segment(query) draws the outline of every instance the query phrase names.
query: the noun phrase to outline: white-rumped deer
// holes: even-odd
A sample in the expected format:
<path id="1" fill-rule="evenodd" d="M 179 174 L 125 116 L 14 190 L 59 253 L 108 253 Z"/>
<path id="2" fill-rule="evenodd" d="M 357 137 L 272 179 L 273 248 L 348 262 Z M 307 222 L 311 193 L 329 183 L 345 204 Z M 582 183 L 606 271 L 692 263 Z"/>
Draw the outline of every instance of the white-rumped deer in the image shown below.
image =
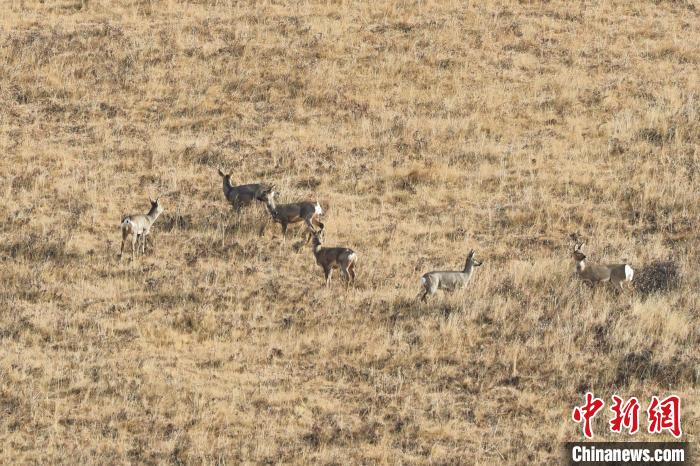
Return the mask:
<path id="1" fill-rule="evenodd" d="M 326 287 L 330 285 L 332 270 L 338 267 L 347 281 L 347 285 L 355 281 L 355 267 L 357 260 L 357 254 L 351 249 L 344 247 L 322 247 L 325 234 L 324 224 L 319 222 L 319 230 L 313 233 L 312 250 L 317 264 L 323 268 L 326 283 Z"/>
<path id="2" fill-rule="evenodd" d="M 584 243 L 574 245 L 573 257 L 576 263 L 576 270 L 577 274 L 583 281 L 589 283 L 592 287 L 598 283 L 610 282 L 616 286 L 621 292 L 624 291 L 623 286 L 624 282 L 630 282 L 630 287 L 634 275 L 634 271 L 630 265 L 625 263 L 619 264 L 586 264 L 587 257 L 582 251 Z"/>
<path id="3" fill-rule="evenodd" d="M 421 283 L 422 289 L 419 294 L 421 301 L 426 301 L 428 297 L 433 295 L 440 289 L 447 291 L 452 291 L 463 288 L 469 281 L 473 273 L 474 267 L 481 266 L 483 262 L 476 261 L 474 250 L 471 250 L 467 257 L 464 269 L 461 271 L 434 271 L 424 274 L 421 278 Z"/>
<path id="4" fill-rule="evenodd" d="M 145 248 L 146 238 L 150 233 L 151 227 L 163 210 L 158 197 L 155 200 L 149 199 L 151 207 L 148 213 L 144 215 L 131 215 L 124 217 L 121 223 L 122 240 L 120 254 L 120 260 L 123 255 L 124 246 L 128 237 L 131 235 L 132 251 L 132 259 L 135 258 L 138 240 L 140 239 L 142 244 L 142 254 L 145 254 Z"/>
<path id="5" fill-rule="evenodd" d="M 225 173 L 219 167 L 218 172 L 223 180 L 223 191 L 226 198 L 236 211 L 236 213 L 240 216 L 242 208 L 248 206 L 255 200 L 260 200 L 260 193 L 269 188 L 267 185 L 258 183 L 235 186 L 231 183 L 231 173 Z"/>
<path id="6" fill-rule="evenodd" d="M 286 235 L 289 224 L 304 222 L 308 230 L 306 244 L 316 231 L 315 226 L 321 226 L 319 218 L 324 212 L 319 203 L 308 202 L 301 202 L 277 205 L 275 201 L 276 193 L 273 186 L 262 191 L 259 196 L 259 199 L 264 202 L 269 213 L 273 221 L 281 225 L 283 236 L 283 240 L 286 240 Z M 260 229 L 260 236 L 262 236 L 266 227 L 265 222 Z"/>

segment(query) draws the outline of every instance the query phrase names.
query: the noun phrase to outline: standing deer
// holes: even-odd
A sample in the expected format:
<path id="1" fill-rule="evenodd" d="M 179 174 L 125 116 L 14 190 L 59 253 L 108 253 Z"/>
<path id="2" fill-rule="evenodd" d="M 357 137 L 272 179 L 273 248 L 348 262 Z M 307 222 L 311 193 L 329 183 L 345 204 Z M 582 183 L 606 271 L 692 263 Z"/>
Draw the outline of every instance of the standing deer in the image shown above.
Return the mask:
<path id="1" fill-rule="evenodd" d="M 273 221 L 280 224 L 282 228 L 283 237 L 283 241 L 286 241 L 286 235 L 289 224 L 304 222 L 308 230 L 306 244 L 308 244 L 309 240 L 316 232 L 315 225 L 320 226 L 321 224 L 318 218 L 323 215 L 324 211 L 318 202 L 302 202 L 276 205 L 275 199 L 276 193 L 273 186 L 260 193 L 258 199 L 264 202 L 269 213 Z M 265 222 L 260 229 L 260 236 L 262 236 L 266 227 Z"/>
<path id="2" fill-rule="evenodd" d="M 250 205 L 254 200 L 258 199 L 261 192 L 269 188 L 267 185 L 261 184 L 250 184 L 235 186 L 231 184 L 231 173 L 224 173 L 219 167 L 218 172 L 223 180 L 223 191 L 226 198 L 236 211 L 236 212 L 240 218 L 242 208 Z"/>
<path id="3" fill-rule="evenodd" d="M 355 281 L 355 265 L 357 261 L 357 254 L 351 249 L 343 247 L 322 247 L 325 234 L 324 224 L 319 222 L 320 229 L 313 234 L 312 248 L 317 264 L 323 268 L 326 282 L 326 286 L 330 286 L 331 277 L 333 268 L 339 268 L 347 281 L 348 285 Z"/>
<path id="4" fill-rule="evenodd" d="M 142 255 L 145 254 L 145 248 L 146 238 L 150 233 L 151 226 L 163 211 L 158 198 L 155 201 L 149 198 L 151 207 L 148 213 L 144 215 L 132 215 L 124 217 L 121 223 L 122 239 L 120 254 L 120 260 L 123 255 L 124 246 L 127 238 L 130 234 L 132 237 L 132 260 L 135 256 L 137 247 L 137 242 L 140 238 L 142 245 Z"/>
<path id="5" fill-rule="evenodd" d="M 630 287 L 634 275 L 634 271 L 630 265 L 625 263 L 621 264 L 586 264 L 586 256 L 582 251 L 584 244 L 575 244 L 573 255 L 576 262 L 576 270 L 577 274 L 583 281 L 589 283 L 592 287 L 598 283 L 611 282 L 618 288 L 620 292 L 624 291 L 622 284 L 630 281 Z"/>
<path id="6" fill-rule="evenodd" d="M 481 266 L 483 262 L 479 262 L 475 260 L 475 253 L 473 249 L 468 254 L 463 271 L 434 271 L 424 274 L 421 278 L 421 282 L 422 290 L 419 294 L 421 301 L 426 301 L 428 297 L 433 295 L 440 289 L 448 291 L 452 291 L 463 288 L 469 281 L 473 272 L 474 267 Z"/>

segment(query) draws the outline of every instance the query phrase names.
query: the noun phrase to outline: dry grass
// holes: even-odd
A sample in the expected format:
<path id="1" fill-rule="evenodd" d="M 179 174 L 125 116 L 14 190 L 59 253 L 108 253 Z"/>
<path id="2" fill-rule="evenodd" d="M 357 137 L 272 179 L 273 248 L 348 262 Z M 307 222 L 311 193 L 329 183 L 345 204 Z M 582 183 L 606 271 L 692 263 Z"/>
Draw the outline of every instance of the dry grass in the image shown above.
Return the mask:
<path id="1" fill-rule="evenodd" d="M 699 252 L 700 26 L 696 1 L 501 4 L 497 2 L 347 2 L 121 1 L 14 1 L 4 4 L 0 28 L 0 236 L 0 462 L 173 463 L 551 463 L 559 458 L 560 442 L 582 437 L 569 412 L 588 388 L 607 400 L 613 393 L 645 399 L 671 391 L 683 397 L 683 431 L 691 442 L 698 435 Z M 282 246 L 278 227 L 259 240 L 260 208 L 249 210 L 239 226 L 223 197 L 216 167 L 232 168 L 237 182 L 276 182 L 284 201 L 318 198 L 327 208 L 327 244 L 351 246 L 360 254 L 358 284 L 347 292 L 337 280 L 329 291 L 308 247 L 294 253 L 299 234 Z M 586 239 L 591 259 L 673 264 L 674 285 L 623 297 L 605 289 L 591 290 L 574 281 L 569 235 L 576 231 Z M 148 195 L 166 193 L 165 212 L 154 227 L 154 251 L 136 262 L 117 261 L 121 215 L 146 212 Z M 420 274 L 431 269 L 460 267 L 470 247 L 485 260 L 468 291 L 422 304 L 415 302 Z M 598 438 L 629 439 L 604 433 L 607 414 L 595 425 Z"/>

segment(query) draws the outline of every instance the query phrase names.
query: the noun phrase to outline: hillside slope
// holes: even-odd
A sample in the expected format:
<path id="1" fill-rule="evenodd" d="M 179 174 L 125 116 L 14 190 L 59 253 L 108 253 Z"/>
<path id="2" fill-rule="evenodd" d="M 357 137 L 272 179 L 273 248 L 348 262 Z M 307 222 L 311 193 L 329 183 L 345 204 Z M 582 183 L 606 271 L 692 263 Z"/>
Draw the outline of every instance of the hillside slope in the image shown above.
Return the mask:
<path id="1" fill-rule="evenodd" d="M 292 2 L 47 0 L 8 3 L 0 20 L 0 237 L 0 462 L 275 463 L 531 464 L 557 461 L 561 442 L 583 438 L 570 413 L 588 389 L 607 401 L 613 393 L 645 399 L 675 393 L 682 397 L 684 436 L 694 442 L 698 431 L 699 253 L 700 19 L 696 2 L 503 3 L 499 2 Z M 218 167 L 232 171 L 235 182 L 275 182 L 282 202 L 318 199 L 326 210 L 327 244 L 352 247 L 359 255 L 357 285 L 347 290 L 337 275 L 328 289 L 298 226 L 283 244 L 278 224 L 257 235 L 266 215 L 260 205 L 246 211 L 239 222 L 223 196 Z M 592 290 L 575 280 L 571 234 L 586 240 L 590 260 L 631 262 L 646 285 L 623 297 L 606 288 Z M 153 226 L 153 248 L 145 258 L 118 260 L 121 216 L 148 211 L 148 197 L 160 194 L 166 211 Z M 460 269 L 471 247 L 483 261 L 467 291 L 417 303 L 420 275 L 432 269 Z M 608 432 L 605 413 L 595 423 L 596 439 L 631 439 Z M 665 286 L 668 276 L 657 264 L 667 261 L 680 279 Z"/>

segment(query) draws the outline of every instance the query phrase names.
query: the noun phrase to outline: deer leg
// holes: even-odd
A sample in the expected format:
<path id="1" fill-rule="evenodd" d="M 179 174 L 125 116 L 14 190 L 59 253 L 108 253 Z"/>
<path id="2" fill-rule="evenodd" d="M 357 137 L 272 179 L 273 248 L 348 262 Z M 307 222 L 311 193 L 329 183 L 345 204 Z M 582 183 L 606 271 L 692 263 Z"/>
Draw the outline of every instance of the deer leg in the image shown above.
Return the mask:
<path id="1" fill-rule="evenodd" d="M 422 302 L 426 302 L 427 301 L 427 297 L 429 293 L 428 289 L 424 288 L 422 291 L 422 296 L 419 292 L 420 299 Z"/>
<path id="2" fill-rule="evenodd" d="M 145 250 L 146 244 L 147 234 L 143 233 L 145 234 L 142 234 L 142 255 L 145 256 Z"/>
<path id="3" fill-rule="evenodd" d="M 122 241 L 120 251 L 120 260 L 123 255 L 125 244 L 130 232 L 128 229 L 122 229 Z"/>
<path id="4" fill-rule="evenodd" d="M 283 242 L 286 242 L 286 237 L 287 233 L 288 225 L 287 223 L 282 223 L 281 226 L 282 226 Z"/>
<path id="5" fill-rule="evenodd" d="M 330 267 L 324 267 L 324 271 L 326 283 L 326 287 L 329 287 L 330 285 L 332 272 L 332 268 Z"/>
<path id="6" fill-rule="evenodd" d="M 425 300 L 426 302 L 428 297 L 432 297 L 438 290 L 440 287 L 439 283 L 431 282 L 429 282 L 426 287 L 426 298 Z M 453 289 L 449 288 L 445 289 L 448 291 L 453 291 Z"/>
<path id="7" fill-rule="evenodd" d="M 623 287 L 622 281 L 617 281 L 616 284 L 618 289 L 621 294 L 624 294 L 624 290 L 625 291 Z"/>
<path id="8" fill-rule="evenodd" d="M 240 229 L 241 220 L 242 208 L 240 201 L 236 201 L 235 209 L 236 211 L 236 219 L 237 225 Z"/>
<path id="9" fill-rule="evenodd" d="M 135 260 L 136 250 L 136 245 L 138 237 L 138 235 L 134 234 L 133 233 L 132 240 L 132 260 Z"/>
<path id="10" fill-rule="evenodd" d="M 355 267 L 355 263 L 353 262 L 348 266 L 348 270 L 350 274 L 353 283 L 355 281 L 355 277 L 356 277 L 354 269 Z"/>
<path id="11" fill-rule="evenodd" d="M 350 281 L 351 281 L 349 273 L 348 268 L 347 266 L 341 266 L 340 268 L 343 275 L 346 281 L 346 284 L 349 285 Z"/>

